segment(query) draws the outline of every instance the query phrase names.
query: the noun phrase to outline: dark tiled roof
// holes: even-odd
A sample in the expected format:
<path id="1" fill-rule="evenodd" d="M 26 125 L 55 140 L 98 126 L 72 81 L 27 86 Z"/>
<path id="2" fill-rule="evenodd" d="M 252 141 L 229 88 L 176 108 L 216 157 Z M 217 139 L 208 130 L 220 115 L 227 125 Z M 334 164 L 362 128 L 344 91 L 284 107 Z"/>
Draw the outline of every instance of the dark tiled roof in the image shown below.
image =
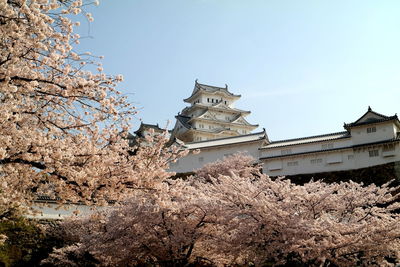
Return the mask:
<path id="1" fill-rule="evenodd" d="M 357 122 L 346 124 L 345 122 L 344 127 L 345 129 L 352 128 L 350 127 L 365 125 L 375 123 L 379 123 L 394 120 L 398 120 L 398 119 L 397 115 L 393 115 L 395 116 L 392 116 L 380 119 L 372 119 L 372 118 L 366 121 L 362 122 Z"/>
<path id="2" fill-rule="evenodd" d="M 241 95 L 236 95 L 230 92 L 229 93 L 228 87 L 226 84 L 225 87 L 220 87 L 203 84 L 197 82 L 197 79 L 196 79 L 194 88 L 191 96 L 186 99 L 183 100 L 186 101 L 196 94 L 197 91 L 202 90 L 214 93 L 215 92 L 222 92 L 234 97 L 241 97 Z"/>
<path id="3" fill-rule="evenodd" d="M 188 121 L 192 118 L 191 117 L 182 115 L 178 115 L 174 117 L 185 127 L 189 129 L 193 128 L 192 127 L 189 123 L 188 125 Z"/>
<path id="4" fill-rule="evenodd" d="M 213 147 L 219 147 L 223 146 L 232 145 L 242 144 L 261 141 L 264 140 L 268 143 L 268 137 L 265 131 L 265 129 L 262 130 L 264 131 L 245 135 L 239 135 L 231 137 L 215 138 L 217 139 L 199 141 L 187 143 L 184 145 L 189 149 L 201 149 Z"/>
<path id="5" fill-rule="evenodd" d="M 153 129 L 158 132 L 163 132 L 164 130 L 160 128 L 158 124 L 155 125 L 151 124 L 147 124 L 142 122 L 139 128 L 139 129 L 134 132 L 136 135 L 140 136 L 142 132 L 143 131 L 147 129 Z"/>
<path id="6" fill-rule="evenodd" d="M 246 115 L 251 113 L 250 111 L 238 109 L 236 108 L 224 108 L 217 106 L 222 102 L 220 102 L 213 105 L 209 106 L 199 103 L 195 103 L 194 105 L 187 107 L 184 108 L 182 112 L 183 114 L 187 113 L 191 110 L 196 108 L 210 110 L 221 110 L 233 113 L 246 114 Z"/>
<path id="7" fill-rule="evenodd" d="M 319 142 L 321 142 L 351 137 L 349 133 L 347 131 L 343 131 L 341 132 L 331 133 L 327 134 L 311 136 L 307 137 L 290 139 L 280 140 L 276 141 L 272 141 L 271 140 L 270 145 L 272 145 L 289 142 L 294 142 L 296 143 L 285 145 L 281 146 L 288 146 L 304 144 Z M 323 139 L 322 140 L 317 138 L 322 138 L 327 137 Z M 339 137 L 334 138 L 336 137 L 335 136 L 341 136 Z M 269 147 L 265 147 L 266 149 Z M 333 138 L 328 138 L 331 137 Z M 317 139 L 319 140 L 314 140 Z M 300 141 L 298 142 L 295 141 Z"/>
<path id="8" fill-rule="evenodd" d="M 233 122 L 227 122 L 219 120 L 216 120 L 204 118 L 193 117 L 192 120 L 200 120 L 209 122 L 213 122 L 225 125 L 242 126 L 252 127 L 256 127 L 260 126 L 258 124 L 254 125 L 250 124 L 244 124 Z"/>
<path id="9" fill-rule="evenodd" d="M 252 136 L 259 135 L 264 133 L 266 135 L 265 129 L 263 129 L 263 131 L 255 133 L 248 134 L 235 136 L 230 137 L 216 138 L 218 139 L 207 140 L 192 142 L 191 142 L 187 144 L 194 143 L 203 143 L 215 141 L 222 140 L 234 139 L 242 137 Z"/>
<path id="10" fill-rule="evenodd" d="M 205 90 L 206 91 L 212 92 L 221 91 L 228 93 L 230 95 L 240 97 L 240 95 L 236 95 L 228 91 L 228 86 L 229 85 L 225 84 L 225 87 L 220 87 L 203 84 L 197 82 L 197 79 L 195 82 L 195 87 L 193 93 L 198 90 L 201 89 Z"/>
<path id="11" fill-rule="evenodd" d="M 344 128 L 347 129 L 352 128 L 350 127 L 365 125 L 375 123 L 379 123 L 392 120 L 398 120 L 397 114 L 393 116 L 387 116 L 376 112 L 371 109 L 369 106 L 367 112 L 362 115 L 358 120 L 352 123 L 344 124 Z M 369 113 L 371 113 L 379 117 L 380 118 L 371 118 L 365 121 L 361 122 L 360 121 Z"/>

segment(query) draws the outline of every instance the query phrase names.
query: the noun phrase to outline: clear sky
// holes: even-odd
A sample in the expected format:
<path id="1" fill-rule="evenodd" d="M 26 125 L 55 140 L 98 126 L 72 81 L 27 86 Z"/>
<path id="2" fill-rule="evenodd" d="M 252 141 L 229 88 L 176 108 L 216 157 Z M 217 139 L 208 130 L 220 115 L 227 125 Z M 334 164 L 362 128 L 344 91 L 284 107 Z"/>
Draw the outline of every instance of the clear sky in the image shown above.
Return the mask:
<path id="1" fill-rule="evenodd" d="M 169 119 L 173 128 L 174 116 L 186 106 L 182 100 L 191 94 L 196 77 L 202 83 L 219 86 L 228 85 L 231 92 L 243 95 L 235 107 L 253 112 L 246 119 L 251 123 L 261 125 L 256 131 L 265 128 L 271 140 L 294 138 L 343 131 L 343 122 L 353 122 L 366 112 L 369 105 L 377 112 L 387 115 L 393 115 L 400 110 L 400 0 L 337 0 L 333 1 L 309 0 L 152 0 L 102 0 L 99 6 L 85 9 L 94 15 L 94 22 L 89 26 L 81 19 L 80 34 L 91 37 L 82 39 L 79 49 L 106 56 L 103 62 L 105 72 L 111 74 L 123 74 L 125 79 L 119 87 L 140 110 L 138 117 L 146 123 L 165 125 Z M 141 122 L 136 118 L 133 131 Z"/>

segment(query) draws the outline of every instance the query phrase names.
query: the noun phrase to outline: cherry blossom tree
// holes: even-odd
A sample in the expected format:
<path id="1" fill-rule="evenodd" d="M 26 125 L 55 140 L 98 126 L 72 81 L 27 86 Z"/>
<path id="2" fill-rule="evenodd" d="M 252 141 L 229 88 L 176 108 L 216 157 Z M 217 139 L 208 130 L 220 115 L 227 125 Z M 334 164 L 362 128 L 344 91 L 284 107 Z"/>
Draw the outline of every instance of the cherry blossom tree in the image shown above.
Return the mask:
<path id="1" fill-rule="evenodd" d="M 397 188 L 391 188 L 387 185 L 380 187 L 374 185 L 364 186 L 353 182 L 326 184 L 320 181 L 297 185 L 288 180 L 280 179 L 273 180 L 260 172 L 260 165 L 253 164 L 254 160 L 244 155 L 239 154 L 206 166 L 197 172 L 200 176 L 196 175 L 186 180 L 166 180 L 159 189 L 152 192 L 140 192 L 119 208 L 84 219 L 78 218 L 65 222 L 63 229 L 65 235 L 70 237 L 71 245 L 55 251 L 46 262 L 61 265 L 68 259 L 68 255 L 90 255 L 100 266 L 153 264 L 163 266 L 195 264 L 197 259 L 203 259 L 202 263 L 217 266 L 252 264 L 256 266 L 299 263 L 311 266 L 394 266 L 400 260 L 400 220 Z M 223 174 L 218 174 L 219 167 Z"/>
<path id="2" fill-rule="evenodd" d="M 196 178 L 205 181 L 210 181 L 209 179 L 212 177 L 217 178 L 222 175 L 222 176 L 226 175 L 230 176 L 233 174 L 243 177 L 259 176 L 261 167 L 259 164 L 257 164 L 254 158 L 250 156 L 243 153 L 238 153 L 233 156 L 229 156 L 211 163 L 206 164 L 195 172 Z"/>
<path id="3" fill-rule="evenodd" d="M 352 182 L 327 184 L 320 181 L 316 182 L 312 181 L 303 185 L 297 185 L 288 180 L 280 179 L 272 180 L 267 176 L 259 172 L 259 167 L 254 165 L 251 175 L 238 175 L 234 167 L 240 156 L 235 156 L 226 160 L 224 170 L 231 166 L 233 170 L 230 175 L 222 175 L 210 177 L 211 185 L 203 188 L 203 194 L 218 201 L 223 207 L 219 216 L 219 223 L 222 227 L 213 235 L 218 237 L 215 244 L 217 259 L 235 259 L 235 263 L 253 263 L 259 266 L 268 262 L 283 264 L 291 260 L 309 265 L 324 266 L 330 265 L 343 266 L 353 266 L 357 265 L 370 266 L 394 265 L 400 261 L 400 224 L 398 188 L 391 188 L 387 185 L 380 187 L 373 185 L 366 186 Z M 222 163 L 218 163 L 213 166 L 206 166 L 210 170 Z"/>
<path id="4" fill-rule="evenodd" d="M 181 153 L 171 148 L 165 148 L 165 137 L 160 137 L 155 141 L 156 145 L 131 153 L 125 138 L 129 127 L 129 118 L 137 112 L 126 100 L 116 88 L 117 83 L 123 80 L 121 74 L 114 77 L 105 74 L 97 58 L 89 53 L 78 53 L 74 48 L 81 37 L 73 32 L 80 23 L 71 21 L 74 16 L 83 13 L 88 21 L 94 20 L 90 13 L 83 12 L 83 7 L 88 4 L 81 1 L 31 0 L 0 0 L 0 176 L 0 217 L 6 216 L 10 210 L 18 208 L 20 204 L 34 199 L 37 194 L 46 194 L 64 201 L 78 201 L 102 203 L 108 200 L 118 200 L 128 190 L 151 186 L 170 175 L 165 171 L 169 160 L 174 160 L 173 154 Z M 95 72 L 88 71 L 88 66 L 97 67 Z"/>
<path id="5" fill-rule="evenodd" d="M 212 202 L 208 203 L 199 198 L 192 198 L 195 193 L 194 187 L 188 186 L 187 182 L 180 180 L 175 181 L 171 180 L 156 192 L 137 191 L 135 195 L 125 202 L 122 206 L 83 218 L 77 217 L 69 219 L 64 222 L 60 233 L 70 245 L 54 251 L 44 263 L 54 266 L 65 266 L 73 257 L 79 262 L 89 258 L 101 266 L 143 266 L 148 264 L 157 266 L 183 266 L 195 263 L 205 265 L 210 263 L 198 256 L 207 254 L 208 231 L 204 230 L 216 220 Z"/>

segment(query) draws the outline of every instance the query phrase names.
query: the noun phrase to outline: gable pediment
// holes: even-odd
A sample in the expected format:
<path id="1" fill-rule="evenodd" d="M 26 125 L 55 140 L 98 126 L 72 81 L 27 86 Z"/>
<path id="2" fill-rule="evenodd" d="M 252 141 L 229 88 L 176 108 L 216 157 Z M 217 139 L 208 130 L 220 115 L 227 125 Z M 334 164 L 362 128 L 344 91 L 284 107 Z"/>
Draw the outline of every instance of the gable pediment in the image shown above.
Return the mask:
<path id="1" fill-rule="evenodd" d="M 244 124 L 245 125 L 251 125 L 241 116 L 238 117 L 238 118 L 232 121 L 232 123 Z"/>
<path id="2" fill-rule="evenodd" d="M 222 102 L 220 102 L 214 105 L 214 107 L 216 107 L 226 109 L 232 109 L 226 105 Z"/>
<path id="3" fill-rule="evenodd" d="M 347 124 L 345 122 L 344 127 L 344 128 L 348 130 L 350 126 L 351 127 L 358 126 L 374 123 L 376 123 L 383 122 L 391 120 L 396 120 L 397 123 L 398 121 L 397 115 L 391 116 L 386 116 L 378 113 L 374 111 L 369 107 L 367 112 L 357 120 L 355 122 Z"/>
<path id="4" fill-rule="evenodd" d="M 371 111 L 369 111 L 365 114 L 354 123 L 373 123 L 375 121 L 380 121 L 387 118 L 388 117 Z"/>
<path id="5" fill-rule="evenodd" d="M 216 115 L 215 113 L 208 111 L 205 112 L 197 118 L 200 118 L 212 120 L 217 120 Z"/>

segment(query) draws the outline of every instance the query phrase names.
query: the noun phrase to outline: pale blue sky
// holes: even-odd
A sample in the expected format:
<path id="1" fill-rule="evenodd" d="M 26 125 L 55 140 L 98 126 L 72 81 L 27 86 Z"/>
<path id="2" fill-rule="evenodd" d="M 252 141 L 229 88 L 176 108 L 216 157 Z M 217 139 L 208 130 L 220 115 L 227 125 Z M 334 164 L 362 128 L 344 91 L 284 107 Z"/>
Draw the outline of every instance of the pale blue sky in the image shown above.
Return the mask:
<path id="1" fill-rule="evenodd" d="M 190 95 L 197 77 L 201 83 L 222 86 L 227 83 L 231 92 L 242 95 L 236 107 L 252 111 L 247 121 L 264 127 L 272 140 L 292 138 L 342 131 L 343 122 L 352 122 L 365 113 L 369 105 L 377 112 L 390 115 L 400 111 L 400 1 L 338 0 L 333 1 L 243 0 L 102 0 L 99 7 L 91 7 L 86 10 L 93 13 L 95 21 L 89 27 L 83 22 L 79 30 L 83 36 L 90 34 L 93 38 L 82 39 L 79 49 L 106 56 L 103 61 L 106 74 L 124 74 L 125 80 L 119 87 L 141 109 L 138 117 L 147 123 L 164 125 L 168 119 L 175 123 L 174 116 L 186 105 L 182 100 Z M 134 129 L 141 123 L 136 119 Z"/>

